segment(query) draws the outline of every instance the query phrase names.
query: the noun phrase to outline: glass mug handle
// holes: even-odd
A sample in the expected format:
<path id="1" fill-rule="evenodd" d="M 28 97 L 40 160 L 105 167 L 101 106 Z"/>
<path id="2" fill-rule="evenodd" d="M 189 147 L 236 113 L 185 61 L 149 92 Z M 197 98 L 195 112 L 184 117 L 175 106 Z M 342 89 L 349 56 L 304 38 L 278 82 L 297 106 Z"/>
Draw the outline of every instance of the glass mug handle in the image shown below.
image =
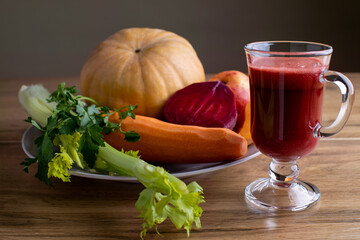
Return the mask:
<path id="1" fill-rule="evenodd" d="M 354 100 L 354 88 L 350 80 L 346 76 L 341 73 L 334 71 L 327 71 L 322 75 L 321 80 L 327 82 L 331 82 L 337 85 L 342 95 L 342 101 L 341 105 L 340 110 L 337 117 L 333 123 L 329 126 L 322 126 L 319 122 L 314 130 L 314 137 L 328 137 L 333 135 L 339 132 L 343 128 L 349 117 L 351 112 Z"/>

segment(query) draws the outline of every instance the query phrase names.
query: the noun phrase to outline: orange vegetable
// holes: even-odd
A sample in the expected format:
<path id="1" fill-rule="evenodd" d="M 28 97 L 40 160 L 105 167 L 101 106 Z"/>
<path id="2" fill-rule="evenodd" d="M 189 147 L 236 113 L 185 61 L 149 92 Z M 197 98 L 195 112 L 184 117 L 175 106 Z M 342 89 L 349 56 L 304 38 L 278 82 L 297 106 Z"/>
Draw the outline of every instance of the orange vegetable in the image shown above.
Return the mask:
<path id="1" fill-rule="evenodd" d="M 120 150 L 139 150 L 142 159 L 151 162 L 184 163 L 199 163 L 223 161 L 231 161 L 244 155 L 247 151 L 247 142 L 245 138 L 238 134 L 228 129 L 222 128 L 210 128 L 194 126 L 173 124 L 159 120 L 155 118 L 137 115 L 135 120 L 130 118 L 125 119 L 122 123 L 122 129 L 125 131 L 133 130 L 140 134 L 141 138 L 138 142 L 133 143 L 123 140 L 124 135 L 118 132 L 108 134 L 104 136 L 104 140 L 112 146 Z M 113 122 L 119 122 L 116 114 L 114 114 L 108 119 Z"/>

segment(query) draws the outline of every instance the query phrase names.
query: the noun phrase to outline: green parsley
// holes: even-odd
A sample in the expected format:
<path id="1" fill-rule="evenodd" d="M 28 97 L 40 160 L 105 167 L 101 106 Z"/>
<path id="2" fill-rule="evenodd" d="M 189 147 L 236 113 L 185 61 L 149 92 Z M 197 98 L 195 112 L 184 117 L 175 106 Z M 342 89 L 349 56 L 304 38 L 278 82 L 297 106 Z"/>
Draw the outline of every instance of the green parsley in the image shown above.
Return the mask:
<path id="1" fill-rule="evenodd" d="M 54 176 L 60 178 L 64 181 L 69 181 L 70 173 L 68 173 L 73 163 L 71 159 L 75 159 L 78 166 L 82 168 L 86 167 L 93 168 L 97 157 L 98 151 L 100 146 L 105 147 L 102 133 L 106 134 L 112 131 L 119 131 L 125 135 L 124 139 L 133 142 L 140 140 L 140 135 L 133 131 L 128 131 L 124 132 L 121 128 L 121 121 L 127 117 L 136 118 L 133 112 L 137 106 L 129 106 L 118 109 L 112 109 L 104 106 L 98 107 L 96 101 L 81 95 L 75 95 L 77 91 L 74 87 L 65 87 L 65 83 L 61 83 L 58 87 L 46 100 L 50 103 L 56 103 L 56 107 L 51 116 L 48 117 L 46 126 L 42 127 L 29 117 L 26 121 L 31 123 L 43 133 L 35 142 L 37 149 L 37 157 L 34 159 L 27 159 L 22 163 L 25 167 L 25 171 L 28 171 L 28 167 L 33 163 L 38 162 L 38 170 L 36 177 L 47 184 L 52 185 L 49 177 Z M 108 121 L 110 115 L 119 112 L 120 124 L 116 124 Z M 63 136 L 70 136 L 76 133 L 79 138 L 76 142 L 76 149 L 72 149 L 75 143 L 68 138 L 65 140 Z M 51 171 L 56 167 L 63 169 L 63 176 L 55 171 Z M 54 164 L 61 157 L 62 161 L 67 160 L 65 165 Z M 55 153 L 55 149 L 61 145 L 60 150 L 61 153 Z M 65 158 L 71 153 L 72 158 Z M 92 103 L 91 105 L 87 105 L 85 101 Z M 50 172 L 46 171 L 49 165 Z M 68 147 L 63 147 L 67 145 L 71 145 Z M 51 162 L 52 158 L 54 162 Z"/>

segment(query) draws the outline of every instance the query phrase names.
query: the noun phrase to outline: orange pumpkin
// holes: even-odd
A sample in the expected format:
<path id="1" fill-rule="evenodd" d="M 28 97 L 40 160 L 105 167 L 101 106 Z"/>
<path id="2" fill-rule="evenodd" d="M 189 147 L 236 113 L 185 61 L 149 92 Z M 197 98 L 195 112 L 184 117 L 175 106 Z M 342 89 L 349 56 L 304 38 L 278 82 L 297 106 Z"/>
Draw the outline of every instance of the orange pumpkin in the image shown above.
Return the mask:
<path id="1" fill-rule="evenodd" d="M 98 45 L 92 52 L 82 68 L 80 78 L 80 83 L 82 95 L 90 97 L 94 99 L 101 105 L 117 108 L 131 104 L 133 105 L 137 104 L 138 108 L 134 113 L 157 118 L 162 118 L 163 107 L 168 98 L 179 89 L 196 82 L 205 81 L 205 75 L 203 67 L 195 51 L 190 43 L 182 37 L 174 33 L 160 29 L 142 28 L 130 28 L 121 30 L 112 35 Z"/>

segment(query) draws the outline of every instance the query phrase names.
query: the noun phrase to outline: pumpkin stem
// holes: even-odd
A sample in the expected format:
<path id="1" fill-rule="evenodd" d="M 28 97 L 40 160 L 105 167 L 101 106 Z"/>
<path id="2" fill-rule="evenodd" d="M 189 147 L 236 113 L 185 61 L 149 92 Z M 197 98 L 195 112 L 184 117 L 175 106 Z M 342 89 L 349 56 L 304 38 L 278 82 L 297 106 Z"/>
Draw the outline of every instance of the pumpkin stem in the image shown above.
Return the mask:
<path id="1" fill-rule="evenodd" d="M 140 49 L 136 49 L 135 52 L 135 53 L 139 53 L 141 50 Z"/>

